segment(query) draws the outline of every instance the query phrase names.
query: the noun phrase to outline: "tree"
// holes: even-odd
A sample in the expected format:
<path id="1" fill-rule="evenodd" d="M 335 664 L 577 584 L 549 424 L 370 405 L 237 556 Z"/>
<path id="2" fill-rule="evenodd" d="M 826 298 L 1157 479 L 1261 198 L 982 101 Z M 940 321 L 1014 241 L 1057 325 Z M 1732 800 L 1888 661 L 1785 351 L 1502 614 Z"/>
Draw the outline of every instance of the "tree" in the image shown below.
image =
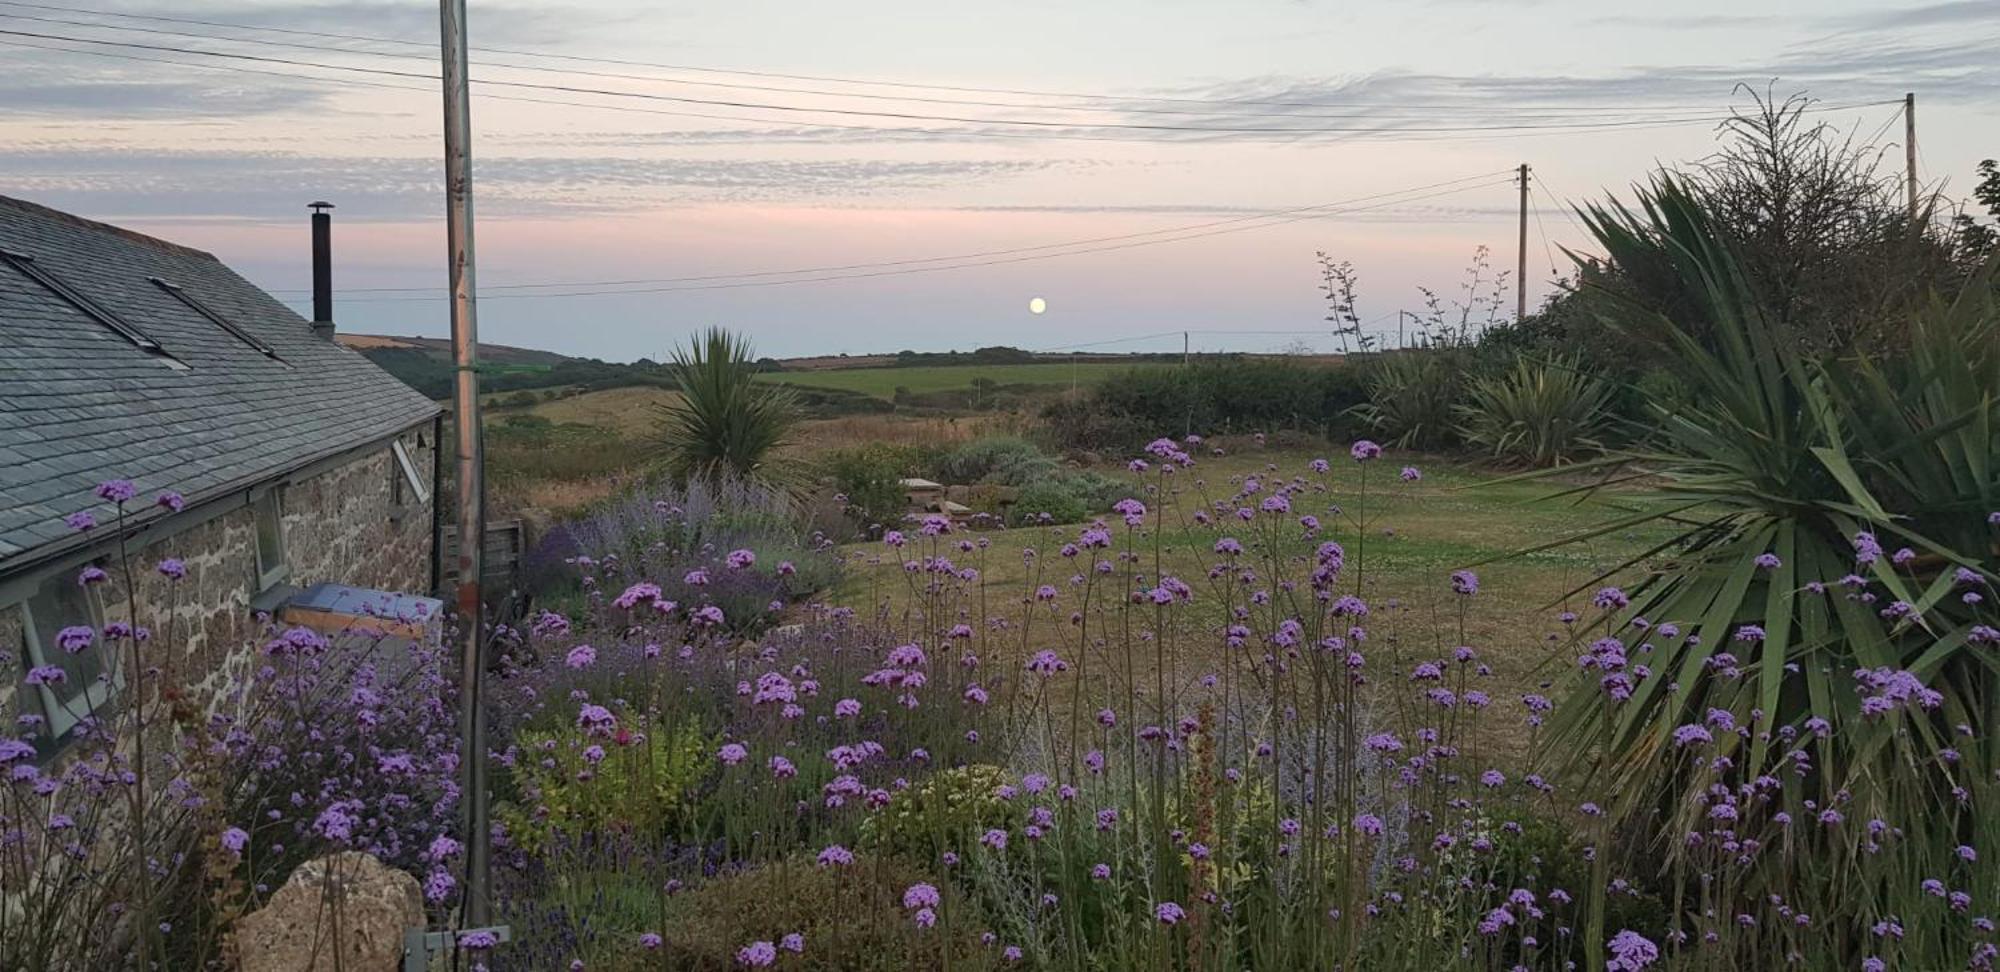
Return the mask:
<path id="1" fill-rule="evenodd" d="M 665 422 L 659 438 L 659 450 L 666 467 L 677 479 L 768 476 L 767 461 L 772 451 L 782 444 L 796 423 L 797 414 L 791 389 L 779 385 L 754 381 L 756 366 L 750 342 L 719 327 L 709 329 L 696 337 L 686 349 L 675 349 L 668 369 L 682 392 L 678 400 L 659 406 Z"/>
<path id="2" fill-rule="evenodd" d="M 1988 226 L 1977 217 L 1961 212 L 1953 217 L 1953 230 L 1966 262 L 1974 263 L 1983 260 L 2000 247 L 2000 225 Z M 1978 169 L 1981 179 L 1973 191 L 1973 200 L 1985 209 L 1987 218 L 2000 224 L 2000 164 L 1989 158 L 1979 163 Z"/>

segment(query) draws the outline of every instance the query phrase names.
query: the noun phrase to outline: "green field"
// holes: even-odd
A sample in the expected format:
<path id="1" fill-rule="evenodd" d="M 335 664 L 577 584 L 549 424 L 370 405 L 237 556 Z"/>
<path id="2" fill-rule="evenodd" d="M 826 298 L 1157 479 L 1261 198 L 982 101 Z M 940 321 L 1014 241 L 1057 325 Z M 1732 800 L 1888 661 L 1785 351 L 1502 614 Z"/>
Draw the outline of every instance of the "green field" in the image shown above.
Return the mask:
<path id="1" fill-rule="evenodd" d="M 1054 387 L 1092 385 L 1135 366 L 1123 363 L 1091 362 L 1073 365 L 1065 363 L 891 367 L 784 372 L 759 374 L 759 379 L 797 385 L 853 392 L 885 399 L 892 398 L 899 387 L 918 393 L 971 389 L 974 379 L 986 378 L 1000 385 L 1038 385 Z"/>

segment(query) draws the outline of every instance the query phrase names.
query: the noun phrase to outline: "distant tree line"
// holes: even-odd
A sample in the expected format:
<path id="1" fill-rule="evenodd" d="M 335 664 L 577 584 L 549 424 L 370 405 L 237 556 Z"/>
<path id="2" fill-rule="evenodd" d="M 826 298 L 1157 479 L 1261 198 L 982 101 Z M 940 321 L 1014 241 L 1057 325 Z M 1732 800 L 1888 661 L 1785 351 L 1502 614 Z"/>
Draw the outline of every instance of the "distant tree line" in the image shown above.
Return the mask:
<path id="1" fill-rule="evenodd" d="M 504 392 L 563 387 L 591 390 L 632 385 L 674 386 L 669 370 L 648 358 L 626 364 L 574 357 L 551 366 L 521 365 L 490 365 L 481 367 L 481 389 L 485 392 Z M 362 349 L 363 355 L 428 398 L 443 399 L 453 395 L 454 371 L 450 362 L 442 356 L 424 349 L 387 347 Z"/>

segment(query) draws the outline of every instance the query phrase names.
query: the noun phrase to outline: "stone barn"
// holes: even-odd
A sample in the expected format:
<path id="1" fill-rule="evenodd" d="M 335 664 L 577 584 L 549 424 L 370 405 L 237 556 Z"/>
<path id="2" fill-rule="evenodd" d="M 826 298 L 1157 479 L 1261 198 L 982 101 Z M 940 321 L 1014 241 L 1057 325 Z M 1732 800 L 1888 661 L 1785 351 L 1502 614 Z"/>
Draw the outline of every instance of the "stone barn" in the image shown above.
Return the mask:
<path id="1" fill-rule="evenodd" d="M 197 687 L 255 648 L 267 617 L 304 589 L 326 582 L 382 591 L 430 593 L 437 584 L 440 407 L 332 338 L 328 207 L 315 203 L 313 230 L 315 320 L 309 322 L 205 252 L 0 196 L 0 653 L 0 718 L 39 723 L 48 750 L 58 749 L 76 722 L 119 690 L 117 667 L 93 648 L 72 653 L 59 643 L 62 630 L 128 618 L 127 566 L 139 595 L 137 620 L 174 652 L 182 682 Z M 121 507 L 101 496 L 106 482 L 129 483 L 133 496 Z M 85 590 L 77 577 L 93 566 L 110 580 Z M 179 562 L 182 578 L 172 581 L 158 566 L 169 557 Z M 64 670 L 60 680 L 26 674 L 50 665 Z"/>

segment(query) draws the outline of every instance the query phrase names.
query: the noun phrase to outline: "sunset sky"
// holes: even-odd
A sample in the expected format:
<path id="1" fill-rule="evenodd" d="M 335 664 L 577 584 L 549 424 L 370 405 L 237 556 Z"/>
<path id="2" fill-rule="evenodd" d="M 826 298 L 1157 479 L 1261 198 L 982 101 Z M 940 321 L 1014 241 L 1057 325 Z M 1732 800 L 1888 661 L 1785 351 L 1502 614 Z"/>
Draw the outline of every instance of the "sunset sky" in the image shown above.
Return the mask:
<path id="1" fill-rule="evenodd" d="M 1562 204 L 1624 191 L 1659 163 L 1697 159 L 1713 150 L 1718 117 L 1750 102 L 1734 85 L 1810 94 L 1831 110 L 1812 116 L 1884 146 L 1884 171 L 1902 171 L 1902 93 L 1917 92 L 1923 184 L 1962 197 L 1980 159 L 2000 155 L 2000 3 L 1676 3 L 1262 0 L 1091 0 L 1084 2 L 647 3 L 629 0 L 497 4 L 470 2 L 476 80 L 473 118 L 482 338 L 616 360 L 659 356 L 699 325 L 738 327 L 770 355 L 1102 344 L 1105 350 L 1178 350 L 1185 329 L 1198 349 L 1271 350 L 1295 344 L 1328 351 L 1315 251 L 1353 262 L 1361 278 L 1361 316 L 1393 335 L 1396 311 L 1420 306 L 1419 284 L 1454 296 L 1476 246 L 1491 246 L 1495 270 L 1514 266 L 1516 196 L 1507 170 L 1527 161 L 1537 174 L 1529 236 L 1530 302 L 1540 299 L 1581 234 Z M 334 201 L 339 326 L 350 331 L 445 336 L 444 260 L 435 5 L 421 2 L 0 2 L 0 191 L 210 250 L 261 285 L 297 300 L 309 282 L 306 202 Z"/>

